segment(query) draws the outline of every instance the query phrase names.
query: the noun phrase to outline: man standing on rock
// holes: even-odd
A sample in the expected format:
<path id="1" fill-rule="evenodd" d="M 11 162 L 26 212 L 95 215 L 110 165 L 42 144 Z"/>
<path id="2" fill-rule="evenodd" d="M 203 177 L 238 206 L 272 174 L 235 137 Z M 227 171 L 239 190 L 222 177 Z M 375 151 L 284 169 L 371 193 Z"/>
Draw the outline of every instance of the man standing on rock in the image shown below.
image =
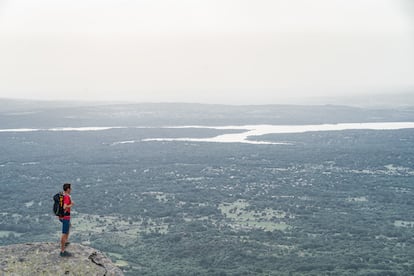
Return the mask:
<path id="1" fill-rule="evenodd" d="M 62 224 L 61 248 L 60 256 L 63 257 L 69 257 L 73 255 L 64 249 L 69 244 L 68 240 L 69 236 L 70 225 L 71 227 L 70 220 L 70 214 L 71 208 L 74 204 L 74 203 L 71 199 L 70 192 L 71 194 L 71 184 L 66 182 L 63 186 L 63 203 L 64 215 L 60 217 L 59 218 L 59 219 Z"/>

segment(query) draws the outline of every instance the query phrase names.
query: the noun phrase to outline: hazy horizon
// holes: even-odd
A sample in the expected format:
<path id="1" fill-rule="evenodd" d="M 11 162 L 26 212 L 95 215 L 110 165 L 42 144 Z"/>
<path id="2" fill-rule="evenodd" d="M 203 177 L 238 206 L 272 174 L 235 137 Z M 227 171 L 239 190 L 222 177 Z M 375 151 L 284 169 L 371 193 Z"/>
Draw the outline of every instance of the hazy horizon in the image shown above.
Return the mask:
<path id="1" fill-rule="evenodd" d="M 181 0 L 172 2 L 167 0 L 139 1 L 100 1 L 90 0 L 63 2 L 45 0 L 35 1 L 0 1 L 0 98 L 47 100 L 130 102 L 173 102 L 246 105 L 275 104 L 357 104 L 376 105 L 388 104 L 393 95 L 399 95 L 392 104 L 402 105 L 413 104 L 414 84 L 414 30 L 413 3 L 405 0 L 371 0 L 355 1 L 329 0 L 255 1 L 247 0 L 197 1 Z"/>
<path id="2" fill-rule="evenodd" d="M 24 97 L 20 98 L 16 97 L 4 97 L 0 96 L 0 100 L 10 101 L 25 102 L 29 105 L 29 102 L 43 104 L 53 104 L 57 106 L 63 106 L 72 105 L 76 106 L 93 105 L 144 104 L 190 104 L 213 105 L 236 106 L 257 106 L 276 105 L 309 106 L 322 106 L 327 105 L 356 107 L 367 108 L 387 108 L 410 107 L 414 107 L 414 93 L 407 93 L 409 92 L 393 95 L 389 94 L 369 95 L 360 95 L 336 97 L 305 98 L 300 100 L 286 100 L 282 101 L 265 103 L 265 102 L 254 103 L 226 102 L 206 102 L 184 101 L 150 101 L 128 100 L 88 99 L 64 99 Z"/>

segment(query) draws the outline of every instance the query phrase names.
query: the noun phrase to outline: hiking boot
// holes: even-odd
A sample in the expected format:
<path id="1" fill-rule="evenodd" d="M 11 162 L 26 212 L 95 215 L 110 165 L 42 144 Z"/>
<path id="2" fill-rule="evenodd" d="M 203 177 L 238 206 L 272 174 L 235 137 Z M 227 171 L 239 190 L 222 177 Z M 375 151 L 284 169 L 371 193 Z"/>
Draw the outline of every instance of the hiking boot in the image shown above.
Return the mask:
<path id="1" fill-rule="evenodd" d="M 65 251 L 64 252 L 60 252 L 60 257 L 69 257 L 73 256 L 73 254 L 69 252 Z"/>
<path id="2" fill-rule="evenodd" d="M 66 242 L 64 246 L 66 247 L 70 245 L 70 242 Z"/>

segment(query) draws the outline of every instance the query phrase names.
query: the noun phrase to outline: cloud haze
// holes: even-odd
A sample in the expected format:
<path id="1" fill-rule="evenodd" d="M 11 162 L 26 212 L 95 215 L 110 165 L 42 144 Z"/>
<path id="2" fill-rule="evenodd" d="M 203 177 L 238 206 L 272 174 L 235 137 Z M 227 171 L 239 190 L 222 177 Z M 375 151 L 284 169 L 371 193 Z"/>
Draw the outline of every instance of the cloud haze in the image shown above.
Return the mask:
<path id="1" fill-rule="evenodd" d="M 286 1 L 218 0 L 202 1 L 198 0 L 106 1 L 85 0 L 61 1 L 0 1 L 0 97 L 51 99 L 125 100 L 161 102 L 190 102 L 252 104 L 290 102 L 305 98 L 368 94 L 405 92 L 414 88 L 414 34 L 412 13 L 407 6 L 407 1 L 379 0 L 346 1 L 342 0 L 292 0 Z"/>

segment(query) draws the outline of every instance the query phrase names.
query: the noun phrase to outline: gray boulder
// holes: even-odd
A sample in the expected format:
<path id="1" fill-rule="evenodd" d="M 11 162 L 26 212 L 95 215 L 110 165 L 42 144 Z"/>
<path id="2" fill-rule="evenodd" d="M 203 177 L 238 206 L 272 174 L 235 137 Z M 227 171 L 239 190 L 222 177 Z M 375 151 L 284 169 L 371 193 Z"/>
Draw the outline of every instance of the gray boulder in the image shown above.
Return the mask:
<path id="1" fill-rule="evenodd" d="M 78 244 L 70 244 L 67 250 L 74 255 L 70 257 L 60 257 L 60 244 L 56 243 L 27 243 L 25 244 L 16 244 L 5 246 L 0 246 L 0 275 L 85 275 L 108 276 L 112 275 L 114 276 L 123 275 L 122 270 L 114 265 L 110 259 L 101 252 L 93 248 Z"/>

